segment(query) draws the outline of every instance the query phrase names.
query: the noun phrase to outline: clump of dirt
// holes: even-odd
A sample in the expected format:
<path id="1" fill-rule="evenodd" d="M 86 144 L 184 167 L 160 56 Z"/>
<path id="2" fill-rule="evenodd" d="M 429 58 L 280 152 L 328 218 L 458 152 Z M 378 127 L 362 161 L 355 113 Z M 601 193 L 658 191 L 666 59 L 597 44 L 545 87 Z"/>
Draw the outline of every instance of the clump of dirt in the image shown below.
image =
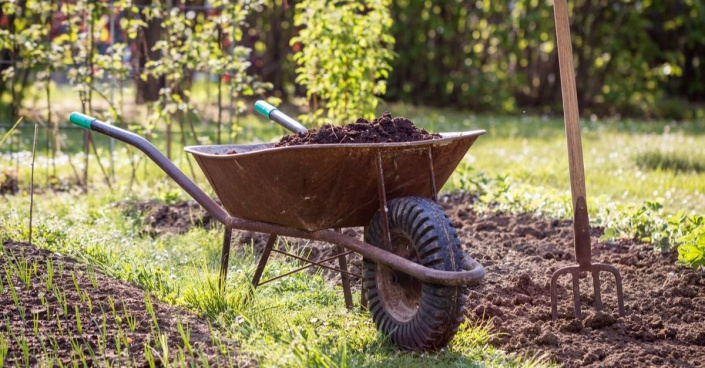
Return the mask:
<path id="1" fill-rule="evenodd" d="M 19 185 L 18 181 L 16 177 L 10 173 L 6 172 L 4 173 L 0 172 L 0 195 L 13 194 L 17 193 L 19 189 Z"/>
<path id="2" fill-rule="evenodd" d="M 363 118 L 358 119 L 355 123 L 342 126 L 324 125 L 319 129 L 313 129 L 299 133 L 285 136 L 274 147 L 281 147 L 312 144 L 343 144 L 366 143 L 405 142 L 428 140 L 440 138 L 440 134 L 431 134 L 426 131 L 415 126 L 413 122 L 403 117 L 392 117 L 388 111 L 371 122 Z"/>
<path id="3" fill-rule="evenodd" d="M 68 192 L 75 188 L 80 187 L 80 184 L 68 179 L 57 177 L 52 175 L 47 178 L 45 188 L 50 189 L 56 192 Z"/>
<path id="4" fill-rule="evenodd" d="M 193 227 L 204 227 L 208 230 L 218 222 L 195 201 L 185 201 L 172 204 L 167 204 L 151 200 L 144 201 L 129 201 L 117 203 L 117 206 L 121 208 L 125 214 L 136 217 L 138 222 L 136 226 L 140 227 L 142 233 L 154 237 L 166 234 L 181 234 L 186 232 Z"/>
<path id="5" fill-rule="evenodd" d="M 147 298 L 141 289 L 106 276 L 68 257 L 40 249 L 25 243 L 5 242 L 0 249 L 0 267 L 13 274 L 9 277 L 3 272 L 4 292 L 0 293 L 0 318 L 5 336 L 12 336 L 5 360 L 7 366 L 55 366 L 57 358 L 65 367 L 85 358 L 84 366 L 150 366 L 145 350 L 151 351 L 157 366 L 178 365 L 176 352 L 189 351 L 179 330 L 179 322 L 190 333 L 189 343 L 195 354 L 185 353 L 186 365 L 203 365 L 206 359 L 211 366 L 255 366 L 254 360 L 239 352 L 239 347 L 233 340 L 219 339 L 219 343 L 214 341 L 208 321 L 186 310 L 163 303 L 154 298 Z M 172 362 L 161 361 L 160 354 L 164 349 L 160 345 L 163 341 L 167 342 Z M 24 354 L 22 345 L 13 339 L 25 340 L 28 356 Z M 147 308 L 148 303 L 152 305 L 153 315 Z M 53 359 L 50 364 L 46 358 Z"/>

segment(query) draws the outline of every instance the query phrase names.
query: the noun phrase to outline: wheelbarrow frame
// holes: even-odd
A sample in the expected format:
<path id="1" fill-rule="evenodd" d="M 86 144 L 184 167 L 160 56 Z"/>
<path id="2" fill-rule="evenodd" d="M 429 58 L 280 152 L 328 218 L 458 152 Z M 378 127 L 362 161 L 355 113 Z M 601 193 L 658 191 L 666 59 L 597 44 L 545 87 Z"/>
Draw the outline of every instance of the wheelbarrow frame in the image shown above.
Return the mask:
<path id="1" fill-rule="evenodd" d="M 383 215 L 384 249 L 376 247 L 358 239 L 342 234 L 339 229 L 309 231 L 265 222 L 249 220 L 232 216 L 218 204 L 156 148 L 152 143 L 140 136 L 79 113 L 72 113 L 70 117 L 71 122 L 82 127 L 114 138 L 137 148 L 143 152 L 180 186 L 198 203 L 217 220 L 225 226 L 224 238 L 221 257 L 220 284 L 222 288 L 227 275 L 232 229 L 242 230 L 270 234 L 269 240 L 259 261 L 252 281 L 255 286 L 271 281 L 259 282 L 272 250 L 316 265 L 341 271 L 347 307 L 351 307 L 350 286 L 346 280 L 349 273 L 346 269 L 345 255 L 354 252 L 393 270 L 407 274 L 423 282 L 449 286 L 458 286 L 471 285 L 480 281 L 485 275 L 484 267 L 474 259 L 466 257 L 466 271 L 442 271 L 423 266 L 388 251 L 391 242 L 387 217 Z M 273 249 L 277 236 L 282 236 L 327 242 L 337 246 L 340 270 L 323 264 L 334 257 L 318 262 L 312 262 L 303 258 Z M 378 183 L 379 207 L 383 214 L 387 215 L 387 202 L 384 181 L 384 171 L 379 153 L 376 160 Z M 435 178 L 431 183 L 432 197 L 436 195 Z M 429 156 L 429 170 L 433 175 L 433 159 Z M 277 278 L 308 268 L 305 266 Z M 348 249 L 345 253 L 341 248 Z"/>

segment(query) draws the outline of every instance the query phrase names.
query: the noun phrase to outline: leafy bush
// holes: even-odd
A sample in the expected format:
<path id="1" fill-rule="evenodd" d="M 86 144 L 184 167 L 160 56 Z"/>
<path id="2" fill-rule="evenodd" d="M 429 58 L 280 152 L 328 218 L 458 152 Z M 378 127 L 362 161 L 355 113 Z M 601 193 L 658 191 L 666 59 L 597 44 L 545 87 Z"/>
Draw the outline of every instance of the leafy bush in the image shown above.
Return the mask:
<path id="1" fill-rule="evenodd" d="M 679 260 L 685 264 L 695 268 L 705 266 L 705 221 L 703 216 L 689 216 L 681 218 L 679 225 L 681 225 L 685 234 L 676 240 L 680 243 L 678 248 L 679 256 Z"/>
<path id="2" fill-rule="evenodd" d="M 388 31 L 391 24 L 388 6 L 390 0 L 344 0 L 340 1 L 324 0 L 303 0 L 296 5 L 295 25 L 302 28 L 298 35 L 290 40 L 293 45 L 299 44 L 303 47 L 293 56 L 298 65 L 296 82 L 306 88 L 306 96 L 310 101 L 311 113 L 301 117 L 302 122 L 315 124 L 330 123 L 349 123 L 361 116 L 369 119 L 373 118 L 380 96 L 386 93 L 386 80 L 391 68 L 389 63 L 393 57 L 393 53 L 387 48 L 395 43 Z"/>

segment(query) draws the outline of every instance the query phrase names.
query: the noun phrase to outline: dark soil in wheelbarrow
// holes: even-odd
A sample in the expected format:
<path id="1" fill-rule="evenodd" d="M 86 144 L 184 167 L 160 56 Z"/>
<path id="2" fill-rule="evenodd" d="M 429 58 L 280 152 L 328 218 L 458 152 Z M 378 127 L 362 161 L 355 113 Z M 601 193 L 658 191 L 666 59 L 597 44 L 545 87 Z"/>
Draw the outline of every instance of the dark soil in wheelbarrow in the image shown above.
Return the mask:
<path id="1" fill-rule="evenodd" d="M 407 142 L 429 140 L 441 137 L 437 134 L 430 134 L 426 130 L 418 128 L 408 119 L 401 117 L 392 117 L 388 111 L 371 122 L 363 118 L 358 119 L 355 123 L 342 126 L 335 126 L 327 124 L 318 129 L 313 129 L 300 133 L 288 135 L 282 138 L 276 147 L 280 147 L 313 144 L 342 144 Z"/>
<path id="2" fill-rule="evenodd" d="M 485 265 L 487 274 L 481 284 L 472 287 L 466 308 L 469 319 L 490 323 L 497 336 L 491 343 L 502 349 L 521 354 L 542 354 L 566 367 L 590 366 L 603 367 L 627 366 L 638 367 L 704 367 L 703 352 L 705 348 L 705 273 L 676 266 L 677 253 L 656 254 L 650 245 L 630 240 L 611 242 L 598 241 L 603 229 L 593 229 L 593 261 L 611 264 L 619 269 L 624 279 L 626 317 L 619 317 L 617 312 L 615 282 L 609 274 L 602 274 L 603 314 L 593 310 L 594 297 L 591 278 L 584 274 L 580 281 L 584 320 L 574 320 L 571 280 L 567 275 L 558 281 L 559 319 L 554 325 L 551 320 L 549 281 L 552 273 L 560 267 L 574 265 L 572 222 L 565 220 L 551 220 L 529 214 L 512 215 L 499 213 L 475 214 L 466 196 L 445 196 L 440 201 L 456 228 L 465 252 Z M 335 247 L 324 243 L 292 241 L 298 249 L 313 260 L 321 260 L 335 254 Z M 266 234 L 236 233 L 240 242 L 254 244 L 255 249 L 262 249 L 267 239 Z M 349 258 L 349 270 L 359 274 L 361 258 L 356 255 Z M 326 270 L 323 274 L 332 282 L 339 284 L 339 275 L 335 272 Z M 350 236 L 362 237 L 361 229 L 345 229 Z M 352 285 L 359 291 L 359 279 L 353 279 Z M 332 260 L 328 265 L 337 266 L 337 260 Z"/>
<path id="3" fill-rule="evenodd" d="M 148 350 L 157 366 L 181 365 L 177 357 L 180 351 L 184 352 L 186 365 L 203 366 L 207 361 L 210 366 L 255 366 L 254 360 L 239 352 L 239 347 L 234 341 L 218 338 L 216 344 L 207 321 L 186 310 L 171 306 L 147 295 L 139 288 L 114 279 L 68 257 L 40 249 L 25 243 L 5 242 L 0 250 L 0 262 L 2 289 L 0 293 L 0 333 L 8 348 L 4 362 L 6 366 L 59 366 L 58 361 L 67 366 L 77 363 L 81 366 L 149 366 Z M 162 361 L 163 349 L 160 341 L 166 341 L 171 362 Z M 179 329 L 179 324 L 190 337 L 186 339 L 192 350 L 191 354 Z"/>

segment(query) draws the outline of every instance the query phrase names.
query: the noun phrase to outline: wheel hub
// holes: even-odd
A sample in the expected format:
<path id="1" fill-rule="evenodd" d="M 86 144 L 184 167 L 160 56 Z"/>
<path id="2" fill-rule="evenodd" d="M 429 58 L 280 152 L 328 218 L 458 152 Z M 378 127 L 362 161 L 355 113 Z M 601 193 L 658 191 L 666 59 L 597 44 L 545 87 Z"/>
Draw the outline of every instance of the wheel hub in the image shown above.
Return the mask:
<path id="1" fill-rule="evenodd" d="M 381 300 L 388 314 L 399 322 L 408 322 L 414 317 L 420 305 L 422 297 L 422 282 L 414 277 L 408 275 L 383 266 L 378 265 L 377 282 Z M 398 231 L 391 232 L 392 253 L 396 255 L 418 263 L 418 257 L 411 240 L 405 233 Z"/>

